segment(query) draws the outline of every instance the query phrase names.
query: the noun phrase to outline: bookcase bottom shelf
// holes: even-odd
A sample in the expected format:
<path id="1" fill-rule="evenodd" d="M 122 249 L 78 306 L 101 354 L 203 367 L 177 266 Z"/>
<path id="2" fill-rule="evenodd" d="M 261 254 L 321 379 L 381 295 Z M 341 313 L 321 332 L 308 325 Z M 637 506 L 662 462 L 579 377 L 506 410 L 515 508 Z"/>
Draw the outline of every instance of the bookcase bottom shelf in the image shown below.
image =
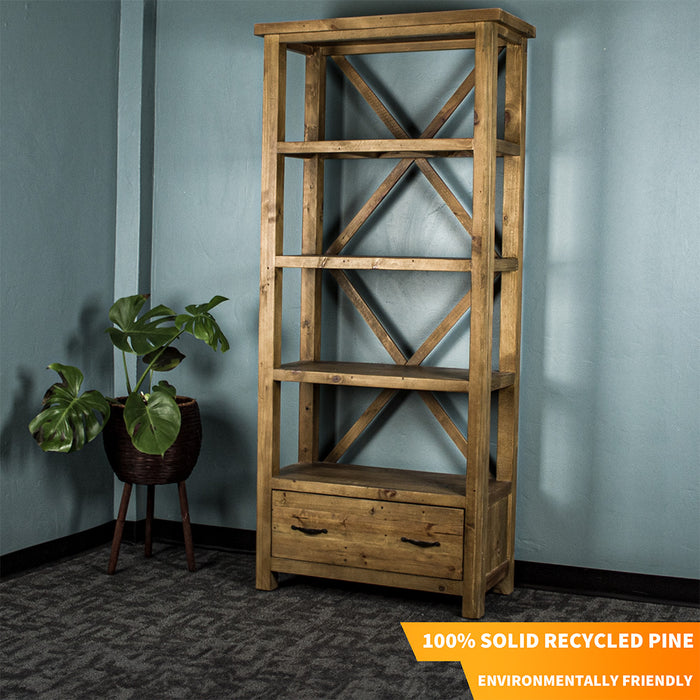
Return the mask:
<path id="1" fill-rule="evenodd" d="M 323 494 L 461 508 L 465 508 L 465 475 L 454 474 L 325 462 L 302 462 L 283 467 L 278 476 L 272 478 L 271 488 Z M 508 497 L 511 491 L 511 482 L 489 480 L 489 505 Z"/>
<path id="2" fill-rule="evenodd" d="M 315 562 L 271 557 L 271 569 L 275 572 L 372 585 L 383 586 L 435 593 L 441 593 L 458 596 L 462 595 L 462 581 L 458 580 L 443 579 L 426 576 L 418 576 L 342 566 L 331 565 Z"/>
<path id="3" fill-rule="evenodd" d="M 465 518 L 465 477 L 461 475 L 316 462 L 290 465 L 272 479 L 271 570 L 275 571 L 459 595 L 471 573 L 464 568 Z M 507 506 L 510 483 L 492 481 L 489 490 L 486 586 L 490 588 L 506 575 L 508 567 L 505 545 L 507 538 Z"/>

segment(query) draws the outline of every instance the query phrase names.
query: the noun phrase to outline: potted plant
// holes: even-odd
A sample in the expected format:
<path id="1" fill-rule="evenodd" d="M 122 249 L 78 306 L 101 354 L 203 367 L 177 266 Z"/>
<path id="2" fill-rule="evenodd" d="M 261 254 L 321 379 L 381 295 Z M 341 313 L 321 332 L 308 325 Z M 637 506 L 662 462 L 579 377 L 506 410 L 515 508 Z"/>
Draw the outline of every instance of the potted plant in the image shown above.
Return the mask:
<path id="1" fill-rule="evenodd" d="M 153 384 L 154 373 L 171 371 L 186 357 L 172 344 L 184 334 L 189 334 L 216 350 L 227 351 L 230 345 L 210 311 L 227 298 L 215 295 L 208 303 L 187 306 L 184 313 L 177 314 L 165 305 L 142 311 L 149 295 L 134 295 L 118 299 L 110 308 L 109 318 L 113 325 L 107 331 L 114 346 L 122 352 L 127 396 L 110 399 L 95 389 L 80 394 L 84 376 L 78 368 L 58 363 L 51 363 L 48 368 L 57 371 L 62 381 L 53 384 L 44 395 L 42 411 L 29 423 L 29 430 L 44 451 L 68 453 L 79 450 L 101 433 L 109 463 L 124 486 L 107 573 L 112 575 L 116 569 L 123 528 L 133 484 L 147 485 L 148 489 L 146 524 L 146 556 L 151 556 L 151 533 L 155 485 L 177 483 L 179 494 L 188 567 L 190 571 L 196 571 L 185 483 L 196 463 L 201 445 L 201 421 L 196 399 L 178 396 L 174 386 L 163 380 Z M 132 384 L 126 354 L 137 355 L 146 366 Z"/>
<path id="2" fill-rule="evenodd" d="M 154 373 L 171 371 L 186 357 L 173 344 L 184 334 L 188 334 L 223 352 L 229 350 L 229 344 L 210 311 L 227 298 L 215 295 L 208 303 L 187 306 L 185 312 L 178 314 L 164 305 L 142 311 L 149 295 L 134 295 L 118 299 L 109 310 L 109 318 L 113 325 L 107 331 L 114 346 L 122 352 L 127 397 L 110 398 L 95 390 L 80 393 L 84 377 L 78 368 L 58 363 L 49 364 L 49 369 L 55 370 L 63 380 L 52 385 L 44 395 L 42 411 L 28 424 L 30 432 L 43 450 L 66 453 L 79 450 L 104 431 L 105 446 L 110 462 L 121 479 L 135 483 L 172 483 L 170 476 L 141 474 L 141 479 L 119 472 L 138 461 L 142 471 L 165 465 L 176 456 L 178 442 L 190 442 L 195 462 L 201 440 L 201 432 L 197 402 L 187 397 L 178 397 L 174 386 L 163 380 L 153 384 Z M 138 355 L 146 366 L 132 383 L 127 364 L 126 354 Z M 193 439 L 188 434 L 193 430 L 200 433 Z"/>

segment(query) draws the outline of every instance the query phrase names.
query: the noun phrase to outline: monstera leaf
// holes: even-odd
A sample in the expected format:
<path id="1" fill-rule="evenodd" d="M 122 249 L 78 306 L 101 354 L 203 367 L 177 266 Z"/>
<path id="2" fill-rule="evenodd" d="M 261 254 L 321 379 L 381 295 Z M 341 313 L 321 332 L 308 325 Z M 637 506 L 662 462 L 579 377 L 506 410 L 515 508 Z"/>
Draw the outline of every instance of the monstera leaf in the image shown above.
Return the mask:
<path id="1" fill-rule="evenodd" d="M 109 312 L 109 318 L 116 327 L 107 329 L 113 343 L 117 348 L 125 352 L 140 355 L 144 355 L 171 342 L 179 333 L 178 329 L 173 325 L 176 313 L 162 304 L 137 317 L 149 295 L 134 295 L 121 298 L 112 306 Z"/>
<path id="2" fill-rule="evenodd" d="M 124 416 L 125 425 L 135 447 L 140 451 L 147 454 L 163 454 L 174 442 L 180 432 L 181 418 L 180 410 L 175 399 L 175 390 L 166 382 L 161 382 L 155 386 L 150 394 L 131 394 L 125 403 Z"/>
<path id="3" fill-rule="evenodd" d="M 84 377 L 81 371 L 75 367 L 53 363 L 47 367 L 58 373 L 62 381 L 51 386 L 46 393 L 42 401 L 44 408 L 29 424 L 30 431 L 42 450 L 67 453 L 79 450 L 99 434 L 110 414 L 109 403 L 100 392 L 93 390 L 79 394 Z"/>
<path id="4" fill-rule="evenodd" d="M 142 294 L 119 298 L 109 309 L 109 319 L 113 325 L 107 331 L 115 347 L 121 351 L 128 397 L 124 405 L 124 421 L 134 447 L 145 454 L 163 455 L 180 433 L 181 417 L 174 387 L 161 380 L 148 394 L 141 389 L 152 381 L 154 371 L 164 372 L 176 368 L 185 356 L 171 344 L 185 332 L 205 342 L 214 350 L 228 351 L 230 345 L 210 312 L 227 298 L 215 295 L 208 303 L 186 306 L 186 313 L 178 314 L 163 304 L 144 312 L 149 295 Z M 41 412 L 28 424 L 32 435 L 44 451 L 70 452 L 79 450 L 101 432 L 110 414 L 109 400 L 97 391 L 79 392 L 84 378 L 80 370 L 71 366 L 55 363 L 48 366 L 60 374 L 61 380 L 50 387 L 44 398 Z M 140 357 L 146 366 L 132 385 L 126 353 Z"/>
<path id="5" fill-rule="evenodd" d="M 148 353 L 142 357 L 143 362 L 150 366 L 151 370 L 163 372 L 169 371 L 177 367 L 186 356 L 174 347 L 170 346 L 161 350 L 159 349 Z"/>
<path id="6" fill-rule="evenodd" d="M 229 343 L 210 312 L 213 308 L 228 298 L 216 295 L 206 304 L 185 306 L 187 313 L 176 315 L 175 324 L 179 330 L 189 333 L 196 338 L 205 342 L 216 351 L 220 345 L 222 353 L 229 349 Z"/>

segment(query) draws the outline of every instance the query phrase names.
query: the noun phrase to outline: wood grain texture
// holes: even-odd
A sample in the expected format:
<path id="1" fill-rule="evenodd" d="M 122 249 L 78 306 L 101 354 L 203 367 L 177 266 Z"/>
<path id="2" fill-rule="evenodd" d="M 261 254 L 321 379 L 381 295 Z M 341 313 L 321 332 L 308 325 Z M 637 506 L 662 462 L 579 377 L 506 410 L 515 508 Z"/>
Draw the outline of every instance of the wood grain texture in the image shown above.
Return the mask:
<path id="1" fill-rule="evenodd" d="M 343 497 L 275 490 L 273 494 L 272 556 L 328 564 L 450 579 L 462 579 L 462 542 L 464 513 L 461 509 Z"/>
<path id="2" fill-rule="evenodd" d="M 422 391 L 439 391 L 469 393 L 472 385 L 471 370 L 467 369 L 372 363 L 322 361 L 286 363 L 272 371 L 275 381 L 307 382 L 343 386 L 351 386 Z M 482 383 L 487 384 L 489 391 L 501 389 L 511 384 L 514 380 L 513 373 L 489 372 L 489 378 Z"/>
<path id="3" fill-rule="evenodd" d="M 484 9 L 392 14 L 270 23 L 260 23 L 255 25 L 254 33 L 259 36 L 270 34 L 285 34 L 285 41 L 321 42 L 328 39 L 328 34 L 334 35 L 345 31 L 362 33 L 358 36 L 353 35 L 351 39 L 360 41 L 378 35 L 386 39 L 402 36 L 424 39 L 435 35 L 454 34 L 466 31 L 475 33 L 474 22 L 492 22 L 509 28 L 529 38 L 535 37 L 535 28 L 517 17 L 500 9 Z"/>
<path id="4" fill-rule="evenodd" d="M 280 386 L 272 377 L 273 368 L 279 364 L 281 352 L 281 325 L 282 271 L 274 266 L 274 258 L 282 252 L 283 230 L 284 176 L 283 163 L 277 152 L 276 144 L 285 137 L 286 72 L 286 51 L 280 47 L 279 37 L 273 35 L 265 38 L 263 108 L 261 238 L 258 386 L 258 441 L 257 512 L 256 545 L 258 550 L 256 585 L 262 589 L 271 589 L 277 586 L 269 564 L 270 540 L 271 534 L 268 514 L 271 508 L 270 478 L 279 471 L 280 450 L 279 433 L 280 407 Z"/>
<path id="5" fill-rule="evenodd" d="M 294 141 L 281 142 L 277 145 L 279 153 L 287 156 L 308 157 L 319 155 L 329 158 L 380 158 L 409 159 L 439 157 L 473 157 L 474 145 L 472 138 L 423 138 L 387 139 L 329 140 L 316 142 Z M 515 155 L 519 152 L 518 145 L 499 138 L 496 142 L 496 156 Z"/>
<path id="6" fill-rule="evenodd" d="M 472 254 L 472 296 L 470 338 L 470 386 L 467 433 L 469 442 L 469 454 L 467 460 L 465 531 L 465 566 L 472 574 L 464 580 L 463 613 L 465 617 L 477 618 L 483 616 L 487 566 L 487 519 L 490 425 L 490 405 L 492 370 L 493 313 L 493 270 L 495 234 L 497 90 L 497 59 L 498 51 L 495 26 L 489 23 L 480 23 L 476 29 L 474 121 L 474 172 Z"/>
<path id="7" fill-rule="evenodd" d="M 472 268 L 472 260 L 468 258 L 452 258 L 393 256 L 342 256 L 320 255 L 280 255 L 275 258 L 275 266 L 284 268 L 319 269 L 338 270 L 362 270 L 460 272 L 470 272 Z M 519 261 L 515 258 L 495 258 L 493 265 L 494 272 L 508 272 L 517 269 Z"/>
<path id="8" fill-rule="evenodd" d="M 408 171 L 413 163 L 413 159 L 404 159 L 393 168 L 391 172 L 373 193 L 327 250 L 327 255 L 336 255 L 351 239 L 363 224 Z M 423 139 L 430 139 L 434 137 L 446 122 L 463 102 L 474 87 L 474 71 L 470 71 L 469 75 L 464 79 L 438 112 L 419 137 Z"/>
<path id="9" fill-rule="evenodd" d="M 387 468 L 352 464 L 331 464 L 327 462 L 294 464 L 284 467 L 272 481 L 273 488 L 352 497 L 425 504 L 460 508 L 464 508 L 464 475 L 408 469 Z M 511 492 L 510 483 L 490 479 L 488 486 L 488 503 L 492 505 L 508 497 Z"/>
<path id="10" fill-rule="evenodd" d="M 324 161 L 317 157 L 305 160 L 303 172 L 302 233 L 301 251 L 305 255 L 317 255 L 322 252 L 323 234 Z M 320 359 L 321 335 L 321 316 L 322 282 L 320 269 L 304 268 L 301 273 L 300 290 L 300 360 L 316 360 Z M 325 134 L 326 70 L 326 58 L 317 52 L 306 57 L 305 90 L 304 135 L 306 141 L 322 140 Z M 299 393 L 298 457 L 300 461 L 318 459 L 320 397 L 318 385 L 300 384 Z"/>
<path id="11" fill-rule="evenodd" d="M 485 591 L 491 587 L 503 593 L 512 591 L 520 349 L 524 180 L 526 40 L 535 36 L 534 27 L 499 9 L 433 12 L 261 24 L 254 31 L 265 39 L 264 65 L 259 358 L 257 587 L 274 588 L 277 571 L 460 594 L 465 618 L 483 616 Z M 471 239 L 471 258 L 342 255 L 343 250 L 413 166 L 422 173 Z M 384 52 L 441 51 L 447 48 L 474 51 L 474 66 L 417 139 L 412 137 L 347 56 Z M 467 473 L 424 471 L 341 464 L 339 459 L 400 391 L 416 391 L 465 458 Z M 413 354 L 404 353 L 354 282 L 346 270 L 450 272 L 467 273 L 471 286 Z M 321 360 L 321 283 L 326 270 L 332 275 L 394 362 L 380 364 Z M 329 158 L 381 158 L 399 161 L 331 243 L 323 250 L 324 161 Z M 325 79 L 328 60 L 335 62 L 394 138 L 325 140 Z M 320 384 L 376 388 L 378 393 L 323 460 L 319 462 Z M 283 255 L 284 160 L 290 157 L 303 158 L 301 251 Z M 301 270 L 299 362 L 281 364 L 282 274 L 291 267 Z M 305 55 L 304 141 L 285 141 L 286 52 L 297 51 Z M 299 383 L 299 462 L 280 469 L 280 382 Z M 470 313 L 469 368 L 447 368 L 422 365 L 466 313 Z M 471 158 L 473 170 L 473 194 L 470 213 L 433 167 L 434 158 Z M 439 130 L 473 91 L 474 129 L 472 137 L 437 138 Z M 441 391 L 468 394 L 467 436 L 463 436 L 434 393 Z M 495 479 L 490 473 L 491 396 L 499 391 Z M 493 358 L 495 275 L 500 276 L 498 358 Z M 498 79 L 499 53 L 505 49 L 505 91 L 499 116 Z M 496 212 L 502 209 L 502 253 L 495 252 Z M 499 117 L 505 125 L 502 139 L 496 134 Z"/>
<path id="12" fill-rule="evenodd" d="M 274 571 L 300 575 L 347 581 L 373 585 L 386 586 L 422 591 L 455 595 L 461 595 L 461 580 L 440 578 L 429 576 L 404 574 L 383 570 L 364 569 L 347 566 L 341 566 L 308 561 L 271 557 L 271 564 Z"/>
<path id="13" fill-rule="evenodd" d="M 504 159 L 502 255 L 522 258 L 524 218 L 525 133 L 527 46 L 524 41 L 507 47 L 505 73 L 505 136 L 520 145 L 520 155 Z M 499 366 L 502 370 L 514 372 L 514 384 L 499 394 L 496 477 L 512 482 L 514 491 L 517 480 L 518 427 L 519 413 L 520 357 L 522 286 L 522 269 L 518 268 L 511 274 L 503 276 L 501 289 L 502 295 L 500 315 Z M 509 567 L 506 577 L 499 584 L 497 591 L 508 595 L 514 589 L 514 563 L 516 498 L 511 494 L 505 516 L 507 523 L 507 536 L 505 554 Z"/>

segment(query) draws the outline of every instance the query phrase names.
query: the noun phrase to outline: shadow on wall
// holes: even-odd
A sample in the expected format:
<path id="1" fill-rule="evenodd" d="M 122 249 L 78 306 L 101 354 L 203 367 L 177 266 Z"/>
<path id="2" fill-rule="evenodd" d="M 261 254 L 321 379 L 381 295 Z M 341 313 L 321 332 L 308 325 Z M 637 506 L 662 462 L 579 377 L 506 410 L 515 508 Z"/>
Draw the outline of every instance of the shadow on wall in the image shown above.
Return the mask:
<path id="1" fill-rule="evenodd" d="M 104 500 L 105 523 L 111 515 L 112 491 L 112 474 L 103 452 L 100 438 L 77 454 L 44 453 L 33 440 L 28 429 L 28 424 L 41 408 L 41 396 L 50 385 L 58 380 L 58 375 L 43 368 L 20 365 L 15 368 L 15 388 L 8 420 L 0 427 L 0 465 L 5 502 L 26 503 L 28 516 L 43 523 L 46 540 L 84 529 L 85 504 L 89 503 L 91 510 L 99 509 L 98 501 Z M 48 350 L 51 360 L 78 366 L 87 375 L 82 389 L 99 388 L 106 391 L 111 388 L 112 354 L 101 324 L 105 314 L 96 300 L 86 302 L 79 314 L 78 325 L 70 332 L 62 350 Z M 23 522 L 16 519 L 3 525 L 3 542 L 9 544 L 24 530 Z"/>
<path id="2" fill-rule="evenodd" d="M 78 366 L 86 375 L 83 390 L 95 387 L 107 392 L 111 384 L 112 355 L 110 350 L 111 346 L 101 324 L 107 312 L 94 300 L 84 306 L 79 314 L 77 327 L 70 332 L 63 351 L 49 349 L 43 356 L 50 354 L 54 361 Z M 32 367 L 21 365 L 16 368 L 16 377 L 19 385 L 13 397 L 13 406 L 9 420 L 1 429 L 0 454 L 4 460 L 15 459 L 22 462 L 37 453 L 38 447 L 32 441 L 27 428 L 28 424 L 41 407 L 40 400 L 36 400 L 39 389 L 43 392 L 57 380 L 59 376 L 43 367 Z"/>
<path id="3" fill-rule="evenodd" d="M 35 387 L 36 372 L 24 367 L 18 367 L 16 373 L 16 382 L 18 386 L 12 399 L 12 408 L 9 414 L 9 419 L 2 427 L 0 433 L 0 464 L 2 468 L 4 479 L 9 476 L 6 472 L 12 464 L 26 462 L 28 458 L 37 457 L 43 454 L 33 441 L 28 431 L 27 426 L 40 407 L 34 403 L 33 398 L 36 392 Z"/>
<path id="4" fill-rule="evenodd" d="M 220 522 L 241 528 L 245 522 L 254 522 L 255 504 L 250 495 L 256 493 L 256 445 L 255 434 L 247 434 L 245 427 L 248 422 L 244 417 L 228 416 L 222 411 L 216 411 L 213 406 L 206 406 L 202 414 L 203 430 L 203 451 L 200 457 L 199 470 L 195 484 L 196 502 L 204 502 L 204 512 L 218 513 Z"/>
<path id="5" fill-rule="evenodd" d="M 571 563 L 572 551 L 580 566 L 601 547 L 591 513 L 599 496 L 600 478 L 594 438 L 599 381 L 600 325 L 597 321 L 603 302 L 599 273 L 604 225 L 601 203 L 606 197 L 606 166 L 604 149 L 584 151 L 583 144 L 595 142 L 605 128 L 607 106 L 599 87 L 605 84 L 604 66 L 596 57 L 604 56 L 604 37 L 596 31 L 597 21 L 582 5 L 566 4 L 549 18 L 547 27 L 556 27 L 555 35 L 536 39 L 529 51 L 528 115 L 522 357 L 518 492 L 519 508 L 517 557 L 527 560 Z M 564 89 L 563 82 L 573 82 L 575 89 Z"/>
<path id="6" fill-rule="evenodd" d="M 202 448 L 195 468 L 187 482 L 187 490 L 190 515 L 192 523 L 243 529 L 249 529 L 250 522 L 255 522 L 256 456 L 255 434 L 248 434 L 245 427 L 248 422 L 243 416 L 231 416 L 229 406 L 209 404 L 199 401 L 202 424 Z M 160 489 L 156 496 L 156 517 L 173 521 L 180 521 L 179 503 L 176 490 Z"/>

